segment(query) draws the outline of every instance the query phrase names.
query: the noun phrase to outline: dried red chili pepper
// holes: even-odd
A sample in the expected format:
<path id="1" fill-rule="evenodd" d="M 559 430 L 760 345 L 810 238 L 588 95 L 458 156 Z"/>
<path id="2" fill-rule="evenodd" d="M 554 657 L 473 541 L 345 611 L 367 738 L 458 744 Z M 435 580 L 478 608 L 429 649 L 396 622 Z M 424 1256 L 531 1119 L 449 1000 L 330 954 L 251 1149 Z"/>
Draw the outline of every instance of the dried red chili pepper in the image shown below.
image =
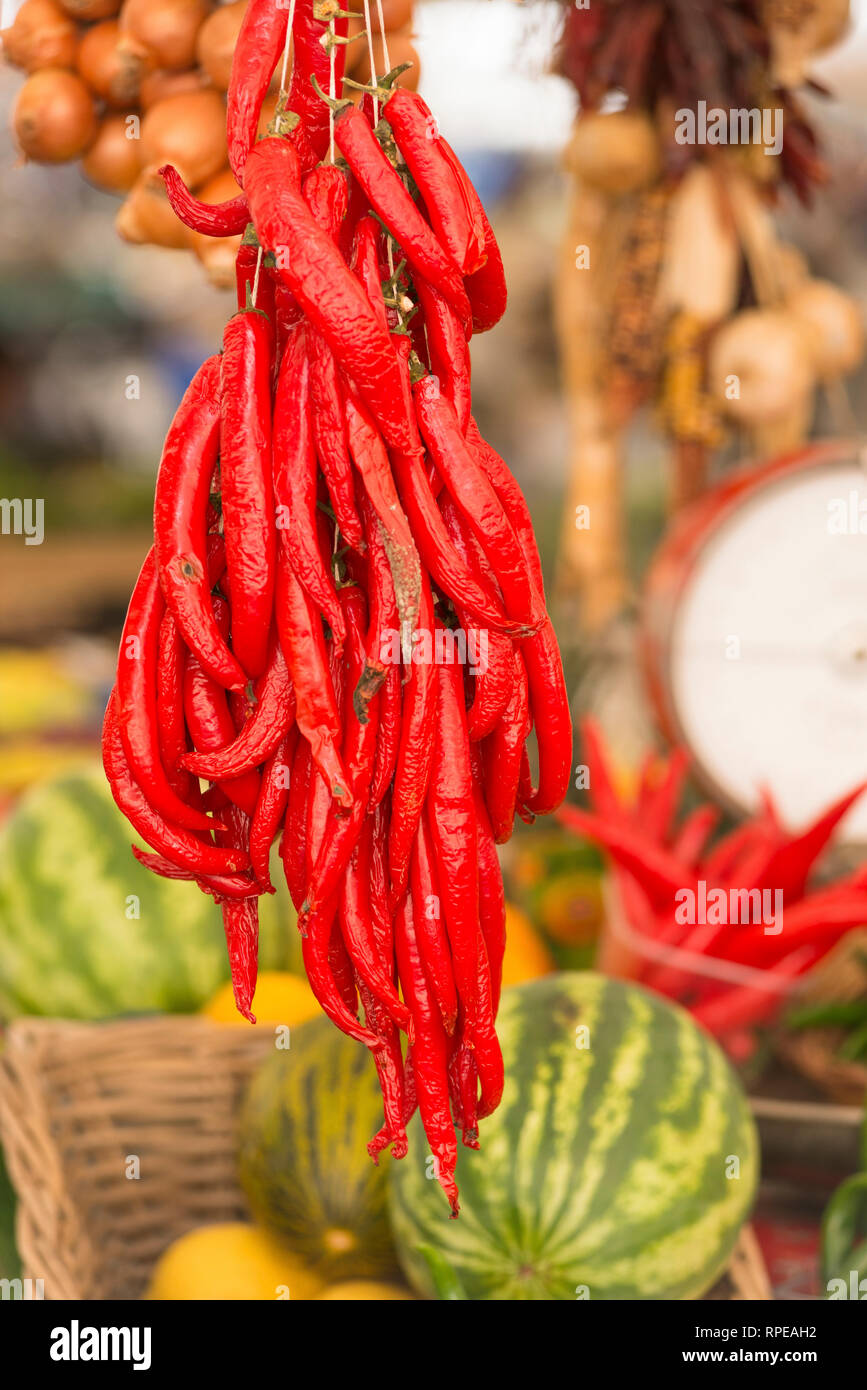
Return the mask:
<path id="1" fill-rule="evenodd" d="M 413 282 L 416 296 L 423 314 L 423 329 L 432 372 L 440 379 L 443 392 L 454 408 L 461 434 L 465 436 L 471 416 L 471 371 L 469 347 L 456 314 L 440 293 L 417 274 Z"/>
<path id="2" fill-rule="evenodd" d="M 413 919 L 420 956 L 447 1035 L 454 1032 L 458 1015 L 458 999 L 447 935 L 446 936 L 442 905 L 434 864 L 434 853 L 427 824 L 423 817 L 418 824 L 413 847 L 411 866 L 411 888 Z"/>
<path id="3" fill-rule="evenodd" d="M 255 706 L 235 740 L 225 748 L 210 752 L 185 753 L 182 758 L 182 765 L 197 775 L 215 781 L 237 777 L 259 766 L 270 756 L 294 723 L 295 713 L 294 692 L 281 646 L 275 633 L 271 640 L 267 665 L 255 688 Z"/>
<path id="4" fill-rule="evenodd" d="M 391 448 L 413 451 L 417 446 L 416 435 L 405 410 L 400 366 L 392 342 L 374 313 L 363 287 L 348 269 L 339 250 L 310 214 L 299 189 L 300 170 L 295 152 L 287 141 L 271 138 L 258 142 L 248 160 L 245 185 L 260 242 L 275 253 L 278 271 L 316 329 L 323 335 L 338 362 L 351 376 Z"/>
<path id="5" fill-rule="evenodd" d="M 269 863 L 270 849 L 282 823 L 288 803 L 291 765 L 299 735 L 294 723 L 270 755 L 262 771 L 260 791 L 251 823 L 249 851 L 253 873 L 260 884 L 267 888 L 271 887 Z"/>
<path id="6" fill-rule="evenodd" d="M 280 853 L 289 892 L 296 910 L 300 912 L 306 893 L 307 874 L 306 867 L 307 810 L 313 767 L 309 742 L 303 737 L 299 737 L 292 763 L 284 828 L 280 846 Z"/>
<path id="7" fill-rule="evenodd" d="M 271 435 L 271 389 L 270 330 L 267 319 L 257 311 L 239 313 L 229 320 L 224 334 L 221 385 L 220 472 L 222 514 L 227 563 L 232 595 L 233 652 L 249 677 L 258 677 L 266 666 L 273 607 L 275 564 L 275 530 L 272 500 Z"/>
<path id="8" fill-rule="evenodd" d="M 158 168 L 158 174 L 163 178 L 169 202 L 180 221 L 189 228 L 205 235 L 215 237 L 226 237 L 243 233 L 250 221 L 249 207 L 243 193 L 220 204 L 209 204 L 198 200 L 189 189 L 180 173 L 170 163 Z"/>
<path id="9" fill-rule="evenodd" d="M 403 710 L 392 797 L 392 812 L 389 835 L 389 855 L 392 905 L 398 901 L 406 888 L 412 849 L 428 788 L 434 753 L 434 732 L 437 698 L 437 678 L 433 660 L 434 618 L 429 581 L 423 573 L 417 633 L 420 642 L 429 644 L 428 654 L 414 645 L 409 675 L 403 694 Z"/>
<path id="10" fill-rule="evenodd" d="M 457 1158 L 457 1146 L 449 1109 L 449 1095 L 447 1069 L 448 1045 L 438 1010 L 427 984 L 416 937 L 410 900 L 405 896 L 396 916 L 395 929 L 395 945 L 401 988 L 412 1012 L 416 1038 L 409 1050 L 423 1125 L 436 1163 L 436 1177 L 448 1199 L 453 1217 L 458 1215 L 459 1203 L 454 1174 Z"/>
<path id="11" fill-rule="evenodd" d="M 445 249 L 427 223 L 379 144 L 370 126 L 359 109 L 349 105 L 338 112 L 335 121 L 335 140 L 372 207 L 398 242 L 410 267 L 422 274 L 429 283 L 439 290 L 455 310 L 469 337 L 471 313 L 459 266 L 449 251 Z"/>
<path id="12" fill-rule="evenodd" d="M 256 986 L 258 950 L 258 900 L 254 896 L 242 899 L 226 899 L 221 904 L 221 908 L 227 945 L 233 991 L 236 1008 L 251 1023 L 257 1023 L 251 1008 Z"/>
<path id="13" fill-rule="evenodd" d="M 513 654 L 513 674 L 510 698 L 501 718 L 492 732 L 481 745 L 485 772 L 485 794 L 494 836 L 497 843 L 504 843 L 511 837 L 517 800 L 523 748 L 531 729 L 529 713 L 527 673 L 520 652 L 516 650 Z"/>
<path id="14" fill-rule="evenodd" d="M 396 87 L 383 108 L 384 116 L 391 126 L 399 149 L 421 194 L 431 223 L 440 241 L 449 251 L 465 276 L 479 269 L 485 255 L 485 228 L 467 191 L 468 180 L 457 175 L 453 160 L 444 153 L 444 142 L 429 107 L 419 95 L 401 87 Z"/>
<path id="15" fill-rule="evenodd" d="M 370 824 L 368 820 L 360 840 L 353 848 L 347 864 L 340 896 L 340 923 L 343 940 L 350 959 L 359 979 L 386 1011 L 395 1024 L 412 1037 L 413 1027 L 409 1009 L 399 998 L 391 978 L 390 965 L 381 956 L 369 903 L 369 890 L 365 871 L 369 858 L 369 844 Z"/>
<path id="16" fill-rule="evenodd" d="M 121 738 L 116 702 L 116 694 L 113 690 L 107 707 L 104 721 L 102 748 L 104 769 L 115 801 L 138 834 L 156 851 L 172 862 L 202 875 L 243 872 L 249 867 L 249 856 L 242 851 L 224 850 L 184 829 L 169 824 L 151 805 L 131 774 Z"/>
<path id="17" fill-rule="evenodd" d="M 227 139 L 229 163 L 239 185 L 243 186 L 247 159 L 255 143 L 262 104 L 278 62 L 283 53 L 286 41 L 289 8 L 272 0 L 249 0 L 236 41 L 227 96 Z"/>
<path id="18" fill-rule="evenodd" d="M 206 517 L 211 479 L 218 456 L 220 428 L 219 390 L 221 362 L 219 355 L 208 359 L 188 387 L 167 435 L 157 479 L 154 517 L 155 545 L 161 586 L 167 605 L 172 610 L 187 646 L 193 651 L 208 674 L 227 688 L 242 688 L 247 681 L 243 670 L 218 633 L 211 605 L 206 549 Z"/>
<path id="19" fill-rule="evenodd" d="M 165 610 L 160 624 L 157 661 L 156 718 L 160 758 L 171 786 L 182 800 L 189 800 L 192 792 L 192 781 L 188 772 L 180 766 L 180 760 L 186 753 L 188 748 L 183 708 L 183 678 L 186 650 L 174 616 L 170 610 Z"/>
<path id="20" fill-rule="evenodd" d="M 155 809 L 168 820 L 190 829 L 210 830 L 212 824 L 206 815 L 180 799 L 169 782 L 161 760 L 157 724 L 157 668 L 160 626 L 164 611 L 164 604 L 159 585 L 155 554 L 152 548 L 148 553 L 133 591 L 120 642 L 117 666 L 117 697 L 119 725 L 131 772 Z"/>
<path id="21" fill-rule="evenodd" d="M 451 948 L 455 979 L 461 1004 L 471 1033 L 476 1021 L 478 977 L 478 937 L 479 929 L 477 836 L 462 677 L 459 667 L 441 665 L 437 667 L 438 685 L 433 766 L 425 813 L 433 847 L 437 879 L 443 899 L 443 912 Z"/>
<path id="22" fill-rule="evenodd" d="M 278 511 L 278 527 L 282 547 L 296 576 L 313 602 L 325 618 L 341 648 L 345 639 L 344 619 L 330 572 L 322 558 L 317 538 L 317 467 L 312 435 L 309 387 L 310 367 L 305 326 L 299 326 L 293 333 L 281 364 L 274 409 L 273 449 L 274 459 L 274 496 Z"/>
<path id="23" fill-rule="evenodd" d="M 195 882 L 205 892 L 218 899 L 226 897 L 241 898 L 257 894 L 259 890 L 259 886 L 250 875 L 197 875 L 190 870 L 176 864 L 159 854 L 144 852 L 134 845 L 130 847 L 134 856 L 145 868 L 161 877 L 177 881 Z"/>

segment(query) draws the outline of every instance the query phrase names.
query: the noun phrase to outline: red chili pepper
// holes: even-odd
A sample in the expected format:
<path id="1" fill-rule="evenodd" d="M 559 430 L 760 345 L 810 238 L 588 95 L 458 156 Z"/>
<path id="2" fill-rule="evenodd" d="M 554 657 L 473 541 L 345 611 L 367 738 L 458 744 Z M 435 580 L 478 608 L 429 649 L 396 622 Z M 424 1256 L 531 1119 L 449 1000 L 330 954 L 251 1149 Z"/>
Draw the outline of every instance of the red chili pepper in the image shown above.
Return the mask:
<path id="1" fill-rule="evenodd" d="M 283 820 L 288 803 L 291 765 L 299 735 L 294 723 L 270 755 L 263 769 L 260 790 L 251 825 L 249 853 L 253 872 L 258 882 L 267 888 L 271 888 L 269 861 L 271 847 Z"/>
<path id="2" fill-rule="evenodd" d="M 363 285 L 376 316 L 382 327 L 387 330 L 388 323 L 383 294 L 379 255 L 381 228 L 377 220 L 371 215 L 366 215 L 360 219 L 355 227 L 351 265 L 354 272 Z"/>
<path id="3" fill-rule="evenodd" d="M 269 321 L 257 311 L 237 313 L 226 326 L 223 343 L 221 402 L 220 471 L 223 526 L 233 609 L 233 651 L 249 677 L 260 676 L 266 665 L 274 592 L 275 546 L 271 470 L 271 350 Z"/>
<path id="4" fill-rule="evenodd" d="M 466 278 L 465 287 L 472 309 L 473 330 L 478 333 L 490 330 L 502 317 L 507 306 L 507 289 L 501 253 L 493 231 L 477 192 L 450 146 L 442 140 L 443 154 L 451 161 L 457 175 L 465 180 L 468 195 L 482 224 L 484 237 L 484 262 L 475 272 Z"/>
<path id="5" fill-rule="evenodd" d="M 105 714 L 102 746 L 103 764 L 115 801 L 135 830 L 150 846 L 172 862 L 201 875 L 243 872 L 249 867 L 249 858 L 245 852 L 221 849 L 183 829 L 169 824 L 151 805 L 131 774 L 121 738 L 116 701 L 116 692 L 112 692 Z"/>
<path id="6" fill-rule="evenodd" d="M 400 178 L 380 146 L 368 122 L 356 107 L 350 106 L 339 111 L 334 122 L 336 142 L 372 207 L 398 242 L 409 265 L 440 291 L 455 310 L 469 337 L 471 313 L 459 266 L 428 225 Z"/>
<path id="7" fill-rule="evenodd" d="M 249 206 L 243 193 L 220 204 L 210 204 L 202 202 L 189 190 L 180 173 L 170 163 L 158 168 L 158 174 L 163 178 L 169 202 L 180 221 L 190 229 L 211 237 L 226 237 L 240 234 L 244 232 L 250 220 Z"/>
<path id="8" fill-rule="evenodd" d="M 390 1144 L 393 1159 L 400 1159 L 406 1156 L 408 1145 L 403 1116 L 405 1104 L 403 1077 L 403 1060 L 398 1030 L 386 1012 L 363 982 L 359 980 L 358 987 L 366 1019 L 383 1042 L 383 1046 L 374 1055 L 384 1106 L 384 1126 L 368 1144 L 368 1152 L 374 1163 L 378 1163 L 378 1154 Z"/>
<path id="9" fill-rule="evenodd" d="M 145 868 L 161 877 L 177 881 L 195 882 L 205 892 L 217 899 L 226 897 L 243 898 L 258 894 L 260 888 L 249 875 L 197 875 L 190 870 L 175 864 L 161 855 L 145 852 L 134 845 L 130 847 L 134 856 Z"/>
<path id="10" fill-rule="evenodd" d="M 676 894 L 683 886 L 683 867 L 669 851 L 648 844 L 637 830 L 627 824 L 594 816 L 569 805 L 563 805 L 556 813 L 559 821 L 580 835 L 585 836 L 602 845 L 637 881 L 656 908 L 665 909 L 673 902 Z"/>
<path id="11" fill-rule="evenodd" d="M 672 853 L 678 860 L 692 867 L 696 865 L 708 838 L 719 821 L 720 812 L 710 804 L 699 807 L 686 817 L 671 846 Z"/>
<path id="12" fill-rule="evenodd" d="M 295 712 L 295 697 L 284 655 L 275 633 L 271 641 L 267 665 L 255 688 L 255 705 L 237 737 L 231 744 L 221 750 L 210 752 L 184 753 L 182 760 L 183 765 L 198 776 L 217 781 L 237 777 L 256 768 L 270 756 L 294 724 Z"/>
<path id="13" fill-rule="evenodd" d="M 247 677 L 217 630 L 212 610 L 206 553 L 206 518 L 211 480 L 218 453 L 220 429 L 219 387 L 221 359 L 216 356 L 209 358 L 191 382 L 178 409 L 165 442 L 156 487 L 154 523 L 156 551 L 161 588 L 189 649 L 195 653 L 206 672 L 226 688 L 243 688 Z"/>
<path id="14" fill-rule="evenodd" d="M 457 175 L 453 161 L 444 152 L 437 124 L 429 108 L 419 95 L 397 86 L 384 106 L 383 114 L 391 126 L 399 149 L 421 194 L 432 225 L 439 239 L 449 251 L 465 276 L 473 273 L 483 263 L 485 228 L 467 191 L 468 180 Z"/>
<path id="15" fill-rule="evenodd" d="M 463 1146 L 476 1150 L 480 1148 L 478 1129 L 478 1070 L 474 1051 L 465 1038 L 460 1037 L 450 1059 L 449 1066 L 450 1092 L 455 1123 L 461 1127 Z"/>
<path id="16" fill-rule="evenodd" d="M 117 667 L 117 697 L 120 728 L 128 761 L 133 775 L 155 809 L 168 820 L 190 829 L 210 830 L 213 826 L 208 817 L 181 799 L 170 784 L 161 760 L 157 720 L 157 673 L 160 627 L 164 611 L 164 604 L 158 581 L 155 554 L 151 548 L 145 560 L 131 598 L 120 642 Z"/>
<path id="17" fill-rule="evenodd" d="M 296 911 L 300 912 L 306 893 L 307 874 L 306 867 L 307 814 L 312 776 L 312 760 L 309 742 L 303 737 L 299 737 L 292 765 L 284 830 L 281 839 L 280 852 L 288 889 Z"/>
<path id="18" fill-rule="evenodd" d="M 400 365 L 393 345 L 368 300 L 365 290 L 347 267 L 339 250 L 312 217 L 299 190 L 299 168 L 296 154 L 287 141 L 273 138 L 260 141 L 249 155 L 245 185 L 260 242 L 275 253 L 279 273 L 304 310 L 308 318 L 328 343 L 339 365 L 349 373 L 391 448 L 413 451 L 418 441 L 404 405 Z"/>
<path id="19" fill-rule="evenodd" d="M 425 344 L 428 350 L 431 370 L 441 382 L 444 395 L 452 404 L 462 436 L 466 434 L 471 416 L 471 368 L 469 347 L 456 314 L 440 293 L 426 282 L 420 275 L 416 275 L 413 282 L 417 299 L 422 310 Z"/>
<path id="20" fill-rule="evenodd" d="M 467 442 L 504 506 L 520 543 L 527 569 L 540 597 L 544 599 L 545 589 L 541 564 L 532 521 L 522 490 L 504 460 L 482 436 L 475 419 L 471 415 L 466 434 Z"/>
<path id="21" fill-rule="evenodd" d="M 252 1023 L 257 1023 L 251 1008 L 256 986 L 258 951 L 258 899 L 252 896 L 241 900 L 231 899 L 222 902 L 221 907 L 227 944 L 234 999 L 238 1012 Z"/>
<path id="22" fill-rule="evenodd" d="M 443 919 L 442 903 L 434 865 L 434 852 L 426 822 L 421 818 L 415 836 L 411 866 L 411 885 L 413 918 L 420 956 L 447 1034 L 454 1033 L 458 1015 L 458 998 L 448 940 Z"/>
<path id="23" fill-rule="evenodd" d="M 256 141 L 262 105 L 277 64 L 283 54 L 288 26 L 288 8 L 271 0 L 249 0 L 236 41 L 227 96 L 227 141 L 229 162 L 238 183 L 243 187 L 247 158 Z"/>
<path id="24" fill-rule="evenodd" d="M 478 945 L 478 1010 L 477 1019 L 472 1031 L 475 1064 L 478 1072 L 480 1092 L 477 1112 L 480 1120 L 494 1112 L 500 1103 L 504 1087 L 504 1067 L 502 1053 L 495 1029 L 491 978 L 485 941 L 480 931 Z"/>
<path id="25" fill-rule="evenodd" d="M 475 625 L 461 605 L 457 603 L 456 610 L 466 638 L 468 657 L 472 664 L 474 698 L 468 713 L 468 730 L 471 741 L 478 741 L 490 734 L 502 716 L 511 697 L 515 671 L 513 642 L 507 636 Z M 479 582 L 488 583 L 494 582 L 485 558 L 466 522 L 450 497 L 441 499 L 440 507 L 451 541 L 460 556 Z"/>
<path id="26" fill-rule="evenodd" d="M 527 674 L 519 651 L 513 653 L 513 678 L 510 698 L 502 717 L 492 732 L 481 745 L 485 772 L 485 796 L 495 839 L 498 844 L 507 842 L 512 834 L 524 744 L 531 730 L 529 712 Z"/>
<path id="27" fill-rule="evenodd" d="M 310 372 L 306 329 L 300 325 L 294 332 L 285 352 L 279 375 L 274 412 L 273 450 L 274 454 L 274 495 L 278 511 L 277 523 L 281 544 L 296 576 L 313 602 L 326 619 L 341 648 L 346 636 L 343 616 L 331 576 L 323 560 L 317 537 L 317 466 L 312 434 L 309 386 Z"/>
<path id="28" fill-rule="evenodd" d="M 543 602 L 528 574 L 516 534 L 500 500 L 464 439 L 453 406 L 441 390 L 438 378 L 428 375 L 414 384 L 413 392 L 420 429 L 437 469 L 452 497 L 475 534 L 500 585 L 507 615 L 530 631 L 538 629 L 546 618 Z"/>
<path id="29" fill-rule="evenodd" d="M 196 751 L 205 752 L 222 750 L 235 742 L 235 727 L 224 689 L 209 677 L 193 654 L 188 653 L 184 678 L 184 705 L 186 722 Z M 219 779 L 219 786 L 232 802 L 251 815 L 258 799 L 260 780 L 257 772 L 248 772 L 238 777 Z M 226 607 L 221 600 L 214 600 L 224 611 Z"/>
<path id="30" fill-rule="evenodd" d="M 336 905 L 333 900 L 330 904 L 310 914 L 307 920 L 307 934 L 302 937 L 302 951 L 305 968 L 311 988 L 324 1011 L 342 1031 L 374 1050 L 382 1049 L 383 1041 L 374 1033 L 360 1024 L 341 995 L 330 958 L 331 935 L 336 916 Z"/>
<path id="31" fill-rule="evenodd" d="M 418 626 L 419 642 L 428 644 L 428 653 L 416 643 L 403 698 L 403 711 L 392 798 L 392 811 L 389 835 L 389 858 L 391 878 L 391 901 L 394 906 L 406 888 L 412 849 L 428 789 L 434 753 L 434 735 L 437 699 L 437 673 L 433 662 L 434 618 L 429 581 L 423 573 Z"/>
<path id="32" fill-rule="evenodd" d="M 160 625 L 157 664 L 156 717 L 160 758 L 170 784 L 177 795 L 184 801 L 189 801 L 193 794 L 193 784 L 189 774 L 179 765 L 188 748 L 183 708 L 183 678 L 186 650 L 173 614 L 168 609 L 163 615 Z"/>
<path id="33" fill-rule="evenodd" d="M 369 710 L 369 718 L 363 724 L 355 713 L 353 696 L 365 664 L 365 625 L 366 606 L 362 593 L 356 586 L 348 586 L 340 591 L 340 602 L 344 612 L 348 634 L 348 658 L 345 675 L 347 687 L 344 697 L 344 731 L 342 757 L 350 782 L 354 802 L 349 815 L 336 816 L 331 806 L 325 807 L 328 823 L 310 873 L 303 915 L 330 900 L 337 892 L 362 828 L 368 802 L 368 794 L 373 773 L 377 731 L 377 711 L 375 706 Z M 363 973 L 353 957 L 357 969 Z"/>
<path id="34" fill-rule="evenodd" d="M 339 528 L 348 545 L 356 549 L 364 548 L 363 529 L 355 506 L 353 474 L 346 433 L 344 406 L 334 356 L 320 334 L 310 331 L 308 339 L 309 369 L 309 387 L 313 441 Z"/>
<path id="35" fill-rule="evenodd" d="M 561 804 L 568 790 L 572 771 L 572 724 L 561 654 L 551 622 L 548 618 L 540 631 L 520 644 L 520 650 L 528 678 L 530 711 L 538 749 L 539 775 L 538 787 L 524 802 L 524 810 L 534 816 L 549 814 Z"/>
<path id="36" fill-rule="evenodd" d="M 300 731 L 310 744 L 313 758 L 325 777 L 333 796 L 347 809 L 353 804 L 347 775 L 338 749 L 342 740 L 342 726 L 328 670 L 321 619 L 293 572 L 284 544 L 281 542 L 278 558 L 276 610 L 279 634 L 296 695 L 296 721 Z"/>
<path id="37" fill-rule="evenodd" d="M 474 800 L 477 822 L 480 924 L 487 954 L 487 966 L 490 977 L 492 1014 L 495 1019 L 498 1011 L 502 979 L 503 960 L 506 944 L 506 903 L 501 869 L 492 827 L 484 797 L 483 770 L 479 749 L 475 749 L 471 755 Z"/>
<path id="38" fill-rule="evenodd" d="M 398 996 L 391 978 L 391 964 L 381 956 L 369 904 L 369 889 L 366 871 L 369 867 L 371 821 L 366 819 L 365 827 L 348 860 L 340 897 L 340 924 L 344 944 L 357 975 L 399 1028 L 413 1036 L 412 1020 L 409 1010 Z"/>
<path id="39" fill-rule="evenodd" d="M 347 383 L 344 393 L 345 415 L 350 452 L 364 483 L 365 491 L 382 526 L 384 543 L 388 554 L 401 626 L 404 632 L 411 632 L 418 610 L 420 582 L 420 569 L 418 555 L 412 533 L 398 496 L 384 443 L 363 405 Z"/>
<path id="40" fill-rule="evenodd" d="M 479 928 L 477 836 L 462 677 L 459 667 L 441 665 L 437 667 L 438 685 L 433 766 L 425 813 L 433 847 L 437 878 L 440 887 L 458 994 L 471 1035 L 476 1020 L 478 976 L 478 936 Z"/>
<path id="41" fill-rule="evenodd" d="M 459 1208 L 458 1192 L 454 1177 L 457 1155 L 457 1146 L 449 1109 L 449 1095 L 447 1069 L 448 1044 L 439 1013 L 427 983 L 418 946 L 410 900 L 406 896 L 397 912 L 395 927 L 395 946 L 401 987 L 412 1013 L 415 1029 L 415 1040 L 410 1049 L 422 1121 L 436 1164 L 436 1176 L 449 1201 L 452 1216 L 457 1216 Z"/>

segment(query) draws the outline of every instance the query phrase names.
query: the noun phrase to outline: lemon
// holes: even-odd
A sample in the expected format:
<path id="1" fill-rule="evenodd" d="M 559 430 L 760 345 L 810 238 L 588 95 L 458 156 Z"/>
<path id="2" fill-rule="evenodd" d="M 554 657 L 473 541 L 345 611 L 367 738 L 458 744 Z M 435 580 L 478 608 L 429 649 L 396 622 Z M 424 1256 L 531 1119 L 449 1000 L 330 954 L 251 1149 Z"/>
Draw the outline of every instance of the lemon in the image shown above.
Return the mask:
<path id="1" fill-rule="evenodd" d="M 322 1280 L 270 1234 L 258 1227 L 243 1222 L 231 1222 L 196 1228 L 175 1241 L 163 1254 L 155 1267 L 146 1296 L 150 1300 L 169 1301 L 192 1300 L 310 1300 L 316 1298 L 323 1288 Z"/>
<path id="2" fill-rule="evenodd" d="M 252 1009 L 259 1024 L 297 1026 L 320 1014 L 321 1010 L 305 978 L 289 972 L 265 970 L 259 973 Z M 202 1013 L 216 1022 L 249 1025 L 236 1010 L 231 984 L 226 982 L 202 1009 Z"/>
<path id="3" fill-rule="evenodd" d="M 332 1285 L 317 1296 L 317 1301 L 385 1301 L 402 1300 L 417 1301 L 409 1290 L 392 1284 L 365 1280 L 353 1280 Z"/>
<path id="4" fill-rule="evenodd" d="M 503 966 L 503 987 L 514 985 L 551 973 L 556 967 L 552 957 L 527 916 L 513 904 L 506 903 L 506 945 Z"/>

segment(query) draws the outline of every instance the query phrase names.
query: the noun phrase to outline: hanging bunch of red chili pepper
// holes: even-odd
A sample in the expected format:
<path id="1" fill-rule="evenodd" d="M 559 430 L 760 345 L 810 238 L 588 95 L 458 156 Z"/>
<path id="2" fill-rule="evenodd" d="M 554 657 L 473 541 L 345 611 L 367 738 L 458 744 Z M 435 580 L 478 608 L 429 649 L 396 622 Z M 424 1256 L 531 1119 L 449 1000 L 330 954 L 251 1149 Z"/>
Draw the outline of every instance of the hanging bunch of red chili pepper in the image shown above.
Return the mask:
<path id="1" fill-rule="evenodd" d="M 765 791 L 760 812 L 711 844 L 719 813 L 709 804 L 700 805 L 678 824 L 677 811 L 688 768 L 688 756 L 678 748 L 667 762 L 648 757 L 634 799 L 618 795 L 598 727 L 588 719 L 583 726 L 583 755 L 589 778 L 590 810 L 562 807 L 557 817 L 578 834 L 596 841 L 612 859 L 623 913 L 633 936 L 621 964 L 642 982 L 684 1004 L 713 1033 L 722 1039 L 772 1019 L 784 998 L 783 990 L 819 962 L 846 932 L 867 922 L 867 872 L 861 869 L 837 881 L 811 888 L 808 880 L 841 821 L 865 788 L 863 783 L 838 800 L 806 828 L 796 833 L 786 829 L 770 795 Z"/>
<path id="2" fill-rule="evenodd" d="M 418 1107 L 446 1195 L 457 1213 L 455 1126 L 468 1146 L 478 1147 L 478 1122 L 500 1102 L 504 1072 L 495 1030 L 504 943 L 504 899 L 496 846 L 510 837 L 514 820 L 552 811 L 565 796 L 571 767 L 571 725 L 559 653 L 545 605 L 540 564 L 526 503 L 507 466 L 481 435 L 471 415 L 469 337 L 496 324 L 507 303 L 502 261 L 478 195 L 422 100 L 385 77 L 367 89 L 360 107 L 337 101 L 348 18 L 333 0 L 251 0 L 236 49 L 228 102 L 228 148 L 243 195 L 220 208 L 199 206 L 172 169 L 165 170 L 167 191 L 181 219 L 211 235 L 246 231 L 238 262 L 239 310 L 226 327 L 222 354 L 207 360 L 189 387 L 166 440 L 156 488 L 155 539 L 130 605 L 104 736 L 105 765 L 115 798 L 153 853 L 135 852 L 156 873 L 193 880 L 222 905 L 237 1006 L 250 1019 L 256 976 L 257 898 L 270 890 L 269 852 L 276 839 L 298 916 L 308 979 L 326 1014 L 374 1053 L 384 1098 L 384 1126 L 368 1147 L 406 1153 L 406 1122 Z M 284 79 L 273 134 L 256 141 L 261 102 L 280 63 Z M 285 58 L 291 34 L 295 60 L 287 87 Z"/>

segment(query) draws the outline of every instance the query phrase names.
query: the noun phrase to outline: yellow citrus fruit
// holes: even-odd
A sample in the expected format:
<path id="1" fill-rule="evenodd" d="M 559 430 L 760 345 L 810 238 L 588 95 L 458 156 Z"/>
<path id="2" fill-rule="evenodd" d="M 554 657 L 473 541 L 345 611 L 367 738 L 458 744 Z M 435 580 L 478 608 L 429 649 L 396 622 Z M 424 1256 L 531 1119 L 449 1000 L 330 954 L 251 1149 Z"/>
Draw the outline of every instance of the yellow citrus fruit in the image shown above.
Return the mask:
<path id="1" fill-rule="evenodd" d="M 182 1236 L 165 1251 L 156 1265 L 146 1296 L 149 1300 L 170 1301 L 195 1300 L 314 1300 L 323 1288 L 322 1280 L 265 1230 L 247 1223 L 233 1222 L 199 1227 Z"/>
<path id="2" fill-rule="evenodd" d="M 546 975 L 557 968 L 547 948 L 527 916 L 513 904 L 506 903 L 506 946 L 503 967 L 503 986 L 507 987 Z"/>
<path id="3" fill-rule="evenodd" d="M 318 1301 L 387 1301 L 402 1300 L 417 1301 L 409 1290 L 395 1285 L 375 1281 L 353 1280 L 332 1285 L 318 1296 Z"/>
<path id="4" fill-rule="evenodd" d="M 297 1026 L 320 1014 L 321 1010 L 305 978 L 289 972 L 265 970 L 259 973 L 252 1009 L 259 1024 Z M 249 1025 L 236 1010 L 231 984 L 226 982 L 204 1007 L 202 1013 L 216 1022 Z"/>

